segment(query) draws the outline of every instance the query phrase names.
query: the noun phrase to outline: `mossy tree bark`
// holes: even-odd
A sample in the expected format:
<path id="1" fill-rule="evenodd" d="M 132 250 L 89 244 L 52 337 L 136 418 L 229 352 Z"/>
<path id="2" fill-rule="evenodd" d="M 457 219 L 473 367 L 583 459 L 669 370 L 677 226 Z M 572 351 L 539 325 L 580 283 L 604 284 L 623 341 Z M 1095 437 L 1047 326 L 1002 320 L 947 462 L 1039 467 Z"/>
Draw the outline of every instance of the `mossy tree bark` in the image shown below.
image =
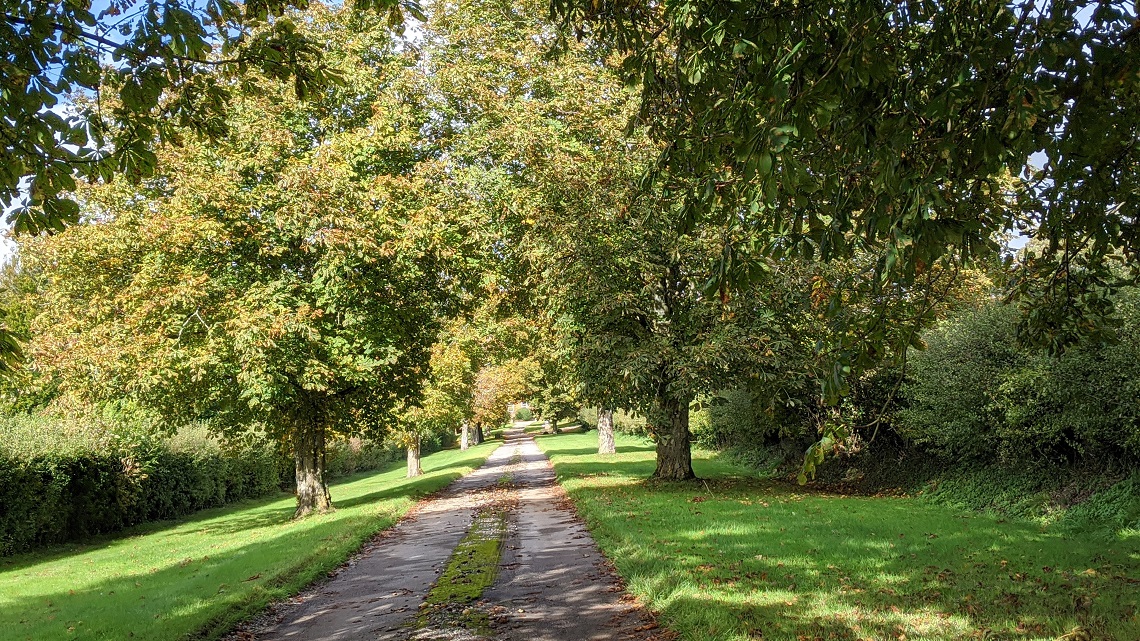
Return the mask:
<path id="1" fill-rule="evenodd" d="M 322 420 L 302 421 L 297 427 L 294 436 L 294 449 L 297 505 L 294 518 L 300 518 L 313 513 L 324 513 L 332 510 L 331 498 L 325 477 L 326 455 L 326 430 Z"/>
<path id="2" fill-rule="evenodd" d="M 652 477 L 665 480 L 686 480 L 696 478 L 691 461 L 691 439 L 689 429 L 689 403 L 663 394 L 658 396 L 654 427 L 656 438 L 656 451 L 657 467 Z"/>
<path id="3" fill-rule="evenodd" d="M 615 441 L 613 418 L 613 411 L 609 409 L 599 408 L 597 421 L 598 435 L 598 454 L 612 454 L 616 452 Z"/>
<path id="4" fill-rule="evenodd" d="M 413 444 L 407 446 L 407 477 L 411 478 L 419 476 L 423 474 L 421 462 L 421 440 L 419 436 L 416 436 Z"/>

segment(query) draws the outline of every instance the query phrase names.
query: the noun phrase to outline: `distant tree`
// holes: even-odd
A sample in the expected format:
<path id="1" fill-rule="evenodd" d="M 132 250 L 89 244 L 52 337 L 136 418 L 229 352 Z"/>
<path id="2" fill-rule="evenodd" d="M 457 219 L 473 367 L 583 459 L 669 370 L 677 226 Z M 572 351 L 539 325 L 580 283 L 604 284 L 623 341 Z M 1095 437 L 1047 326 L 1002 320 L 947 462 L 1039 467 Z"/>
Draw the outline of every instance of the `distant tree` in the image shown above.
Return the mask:
<path id="1" fill-rule="evenodd" d="M 542 418 L 555 423 L 576 416 L 582 406 L 580 388 L 574 355 L 558 337 L 554 329 L 549 323 L 543 322 L 546 327 L 540 331 L 536 346 L 532 354 L 538 366 L 534 370 L 533 379 L 530 383 L 532 394 L 529 400 L 530 406 Z"/>
<path id="2" fill-rule="evenodd" d="M 423 472 L 420 463 L 420 445 L 425 438 L 437 438 L 450 441 L 458 430 L 464 430 L 473 415 L 473 399 L 476 380 L 470 345 L 465 343 L 471 335 L 470 328 L 463 319 L 451 321 L 444 329 L 431 349 L 430 370 L 425 382 L 423 395 L 418 404 L 406 407 L 400 415 L 399 423 L 392 433 L 392 438 L 408 451 L 408 477 L 416 476 Z M 462 434 L 464 440 L 468 434 Z"/>
<path id="3" fill-rule="evenodd" d="M 597 421 L 598 437 L 598 454 L 612 454 L 616 452 L 613 410 L 605 408 L 599 408 Z"/>
<path id="4" fill-rule="evenodd" d="M 528 398 L 532 392 L 530 384 L 538 367 L 537 362 L 532 359 L 511 359 L 501 363 L 483 366 L 476 374 L 473 399 L 473 421 L 476 434 L 476 442 L 482 442 L 484 425 L 491 428 L 502 426 L 510 420 L 509 405 Z"/>

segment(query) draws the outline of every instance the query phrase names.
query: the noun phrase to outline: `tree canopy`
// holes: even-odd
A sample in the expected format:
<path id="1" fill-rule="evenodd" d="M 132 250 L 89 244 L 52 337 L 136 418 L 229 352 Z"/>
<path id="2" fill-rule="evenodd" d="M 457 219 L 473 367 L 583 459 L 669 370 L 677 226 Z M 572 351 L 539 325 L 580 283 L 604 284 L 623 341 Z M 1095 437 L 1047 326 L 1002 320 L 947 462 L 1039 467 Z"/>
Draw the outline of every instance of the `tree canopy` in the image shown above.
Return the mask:
<path id="1" fill-rule="evenodd" d="M 289 84 L 297 99 L 317 96 L 344 79 L 323 60 L 329 43 L 310 36 L 295 10 L 308 8 L 310 0 L 254 0 L 242 3 L 231 0 L 111 0 L 95 11 L 91 0 L 14 0 L 4 3 L 0 25 L 0 48 L 5 52 L 0 71 L 0 206 L 15 233 L 58 231 L 80 219 L 80 207 L 72 195 L 79 181 L 110 180 L 117 175 L 133 182 L 152 175 L 158 164 L 157 145 L 195 138 L 217 141 L 229 131 L 228 111 L 234 96 L 256 90 L 248 81 L 251 72 Z M 415 0 L 355 0 L 353 9 L 375 21 L 383 19 L 389 29 L 402 29 L 404 13 L 423 18 Z M 0 372 L 7 372 L 21 357 L 18 337 L 0 326 Z"/>
<path id="2" fill-rule="evenodd" d="M 1044 250 L 1024 256 L 1018 288 L 1026 297 L 1024 336 L 1057 350 L 1096 330 L 1111 313 L 1111 292 L 1123 282 L 1136 280 L 1140 153 L 1140 18 L 1125 2 L 1007 2 L 1003 0 L 810 3 L 762 3 L 691 0 L 657 3 L 553 1 L 553 11 L 574 35 L 623 52 L 626 76 L 642 88 L 641 115 L 663 147 L 655 177 L 664 184 L 682 181 L 688 211 L 682 229 L 718 220 L 750 229 L 748 242 L 727 253 L 721 273 L 730 284 L 747 286 L 749 270 L 733 267 L 759 256 L 801 255 L 829 260 L 871 251 L 881 279 L 910 281 L 947 256 L 965 261 L 999 251 L 1002 235 L 1025 233 L 1047 241 Z"/>

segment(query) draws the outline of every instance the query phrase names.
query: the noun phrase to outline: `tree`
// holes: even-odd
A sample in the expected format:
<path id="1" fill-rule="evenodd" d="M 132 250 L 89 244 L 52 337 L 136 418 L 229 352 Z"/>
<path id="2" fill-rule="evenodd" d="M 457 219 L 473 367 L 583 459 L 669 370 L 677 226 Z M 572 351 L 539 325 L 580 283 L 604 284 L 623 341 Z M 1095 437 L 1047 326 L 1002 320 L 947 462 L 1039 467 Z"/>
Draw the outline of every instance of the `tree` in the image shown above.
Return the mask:
<path id="1" fill-rule="evenodd" d="M 796 255 L 827 261 L 870 251 L 882 280 L 910 283 L 944 257 L 962 263 L 997 252 L 1002 234 L 1025 233 L 1047 240 L 1047 251 L 1026 255 L 1016 286 L 1027 306 L 1022 335 L 1057 351 L 1097 329 L 1111 314 L 1111 296 L 1121 283 L 1136 281 L 1140 179 L 1140 23 L 1135 10 L 1119 2 L 1037 4 L 1031 1 L 979 0 L 946 4 L 918 0 L 826 3 L 729 3 L 709 1 L 639 3 L 555 0 L 553 11 L 577 36 L 623 52 L 627 77 L 642 87 L 641 114 L 664 149 L 655 173 L 659 183 L 683 189 L 688 209 L 682 227 L 738 221 L 759 236 L 725 254 L 739 260 Z M 746 273 L 725 269 L 720 274 L 729 285 L 752 288 Z M 858 349 L 878 350 L 880 344 L 869 340 Z"/>
<path id="2" fill-rule="evenodd" d="M 293 448 L 297 475 L 298 516 L 331 508 L 324 476 L 324 443 L 334 435 L 383 434 L 398 408 L 417 399 L 439 323 L 452 305 L 445 283 L 454 281 L 449 222 L 432 206 L 429 187 L 413 173 L 405 139 L 420 126 L 412 112 L 332 101 L 334 119 L 358 107 L 366 112 L 365 127 L 343 130 L 325 128 L 319 140 L 311 136 L 313 121 L 327 123 L 320 107 L 279 98 L 281 85 L 263 77 L 261 97 L 243 95 L 230 111 L 230 134 L 224 141 L 159 148 L 161 173 L 137 187 L 123 179 L 82 188 L 79 196 L 89 223 L 24 242 L 24 260 L 45 274 L 45 300 L 31 348 L 37 362 L 55 373 L 64 389 L 94 400 L 131 397 L 174 421 L 208 419 L 212 428 L 230 437 L 258 428 Z M 365 33 L 363 50 L 345 47 L 347 63 L 387 59 Z M 336 31 L 336 14 L 320 14 L 311 23 Z M 362 65 L 365 74 L 379 73 L 376 66 Z"/>
<path id="3" fill-rule="evenodd" d="M 599 407 L 597 420 L 598 438 L 598 454 L 612 454 L 616 452 L 614 428 L 613 410 Z"/>
<path id="4" fill-rule="evenodd" d="M 254 427 L 291 442 L 296 459 L 298 515 L 329 509 L 330 501 L 323 475 L 325 442 L 332 434 L 381 433 L 400 399 L 416 396 L 441 294 L 431 253 L 389 212 L 370 212 L 357 190 L 331 167 L 307 167 L 286 178 L 294 187 L 287 193 L 255 193 L 252 201 L 228 190 L 239 182 L 234 175 L 182 175 L 173 198 L 159 200 L 159 213 L 116 210 L 113 221 L 77 227 L 41 241 L 28 255 L 54 265 L 46 313 L 38 320 L 37 359 L 55 369 L 67 388 L 95 398 L 134 397 L 171 418 L 186 420 L 208 418 L 212 427 L 231 436 Z"/>
<path id="5" fill-rule="evenodd" d="M 562 319 L 566 336 L 572 340 L 586 399 L 600 399 L 605 409 L 621 408 L 645 416 L 657 450 L 656 478 L 672 480 L 693 479 L 689 425 L 690 405 L 699 396 L 712 393 L 741 380 L 779 370 L 790 344 L 779 332 L 770 310 L 747 299 L 725 299 L 706 287 L 708 265 L 718 254 L 719 234 L 680 234 L 675 227 L 681 208 L 654 200 L 631 212 L 611 209 L 609 215 L 563 219 L 543 230 L 549 235 L 543 253 L 552 256 L 543 280 L 551 284 L 547 293 Z"/>
<path id="6" fill-rule="evenodd" d="M 543 314 L 536 322 L 540 325 L 536 330 L 537 335 L 534 348 L 531 353 L 537 364 L 533 379 L 528 383 L 532 392 L 529 400 L 530 408 L 540 417 L 554 423 L 577 416 L 582 406 L 580 395 L 580 383 L 578 379 L 572 351 L 567 348 L 565 341 L 561 341 L 548 314 Z"/>
<path id="7" fill-rule="evenodd" d="M 309 0 L 255 0 L 243 3 L 228 0 L 114 0 L 96 14 L 89 1 L 13 0 L 4 3 L 0 25 L 0 47 L 7 55 L 0 71 L 0 204 L 15 233 L 58 231 L 79 220 L 80 208 L 73 196 L 78 181 L 109 181 L 116 175 L 134 183 L 153 174 L 159 161 L 158 146 L 194 137 L 215 141 L 226 135 L 229 125 L 227 115 L 235 94 L 250 91 L 250 71 L 289 84 L 299 100 L 324 92 L 342 78 L 324 63 L 325 44 L 306 33 L 306 22 L 290 9 L 308 7 Z M 423 19 L 415 0 L 355 0 L 355 12 L 376 18 L 383 13 L 390 28 L 401 28 L 404 11 Z M 16 335 L 6 323 L 0 325 L 0 373 L 9 372 L 23 358 Z"/>
<path id="8" fill-rule="evenodd" d="M 532 389 L 530 383 L 538 367 L 537 361 L 529 359 L 510 359 L 498 364 L 485 365 L 476 374 L 473 398 L 473 412 L 472 421 L 475 426 L 476 443 L 483 442 L 483 426 L 497 427 L 506 424 L 511 418 L 507 406 L 529 397 Z"/>
<path id="9" fill-rule="evenodd" d="M 449 323 L 431 349 L 430 372 L 425 382 L 424 392 L 419 405 L 407 407 L 401 415 L 399 425 L 394 432 L 395 440 L 407 449 L 409 478 L 423 473 L 420 463 L 420 448 L 422 440 L 430 437 L 453 438 L 457 428 L 463 429 L 461 447 L 467 450 L 468 443 L 467 424 L 473 414 L 473 401 L 475 378 L 471 355 L 465 349 L 464 338 L 469 335 L 469 328 L 463 320 L 459 319 Z"/>

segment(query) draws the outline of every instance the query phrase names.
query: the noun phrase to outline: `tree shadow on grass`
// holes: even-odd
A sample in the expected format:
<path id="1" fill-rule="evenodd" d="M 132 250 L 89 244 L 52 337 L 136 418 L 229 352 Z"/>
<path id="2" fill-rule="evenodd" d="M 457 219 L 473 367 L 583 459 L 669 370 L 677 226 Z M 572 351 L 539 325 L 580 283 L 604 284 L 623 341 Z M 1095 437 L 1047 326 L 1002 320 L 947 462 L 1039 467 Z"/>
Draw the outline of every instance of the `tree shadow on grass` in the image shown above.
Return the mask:
<path id="1" fill-rule="evenodd" d="M 348 508 L 364 504 L 400 497 L 419 499 L 439 489 L 437 482 L 439 478 L 444 478 L 447 485 L 463 476 L 457 472 L 448 473 L 430 472 L 419 477 L 404 480 L 393 487 L 338 501 L 334 500 L 334 508 Z"/>
<path id="2" fill-rule="evenodd" d="M 20 595 L 7 595 L 0 603 L 0 621 L 9 622 L 0 638 L 41 641 L 75 638 L 146 639 L 197 638 L 189 635 L 213 637 L 294 589 L 316 579 L 340 563 L 360 544 L 351 537 L 337 537 L 337 531 L 367 529 L 369 518 L 361 516 L 335 525 L 331 522 L 303 531 L 293 530 L 203 558 L 187 559 L 158 568 L 133 572 L 71 589 L 41 592 L 31 589 Z"/>
<path id="3" fill-rule="evenodd" d="M 244 499 L 220 507 L 208 508 L 180 518 L 142 523 L 114 533 L 94 535 L 76 541 L 48 546 L 24 553 L 0 559 L 0 573 L 19 571 L 34 566 L 52 562 L 102 549 L 128 545 L 134 539 L 152 535 L 175 536 L 212 532 L 237 533 L 244 530 L 287 521 L 292 514 L 293 508 L 284 508 L 264 514 L 258 513 L 245 517 L 230 517 L 225 524 L 211 524 L 184 533 L 175 531 L 185 526 L 197 523 L 205 524 L 228 514 L 266 509 L 274 503 L 292 498 L 289 494 L 279 493 L 274 495 L 256 499 Z M 232 518 L 236 524 L 228 523 Z"/>
<path id="4" fill-rule="evenodd" d="M 543 451 L 551 458 L 574 456 L 596 456 L 600 459 L 593 464 L 600 465 L 606 465 L 610 463 L 624 463 L 623 455 L 651 452 L 655 452 L 655 445 L 648 441 L 638 441 L 632 442 L 628 439 L 623 439 L 617 446 L 615 455 L 598 455 L 596 444 L 592 447 L 584 447 L 580 445 L 583 439 L 581 434 L 567 434 L 565 435 L 547 435 L 537 439 Z"/>
<path id="5" fill-rule="evenodd" d="M 291 505 L 276 509 L 270 509 L 266 506 L 261 506 L 251 513 L 238 516 L 230 515 L 224 518 L 211 522 L 210 518 L 192 520 L 188 523 L 204 522 L 203 527 L 190 529 L 179 529 L 168 534 L 174 536 L 195 536 L 224 534 L 233 535 L 249 530 L 262 528 L 285 523 L 291 520 L 295 511 L 295 507 Z M 185 525 L 189 522 L 183 522 L 178 525 Z"/>
<path id="6" fill-rule="evenodd" d="M 562 479 L 597 475 L 606 467 L 614 478 L 595 483 L 583 478 L 566 484 L 598 540 L 635 593 L 649 600 L 668 626 L 703 639 L 899 639 L 951 640 L 981 635 L 988 639 L 1052 639 L 1081 626 L 1100 639 L 1140 640 L 1137 596 L 1140 573 L 1136 540 L 1085 539 L 1048 530 L 1030 522 L 1006 522 L 909 499 L 850 497 L 810 492 L 781 483 L 713 476 L 699 483 L 651 483 L 642 478 L 652 461 L 555 461 Z"/>

